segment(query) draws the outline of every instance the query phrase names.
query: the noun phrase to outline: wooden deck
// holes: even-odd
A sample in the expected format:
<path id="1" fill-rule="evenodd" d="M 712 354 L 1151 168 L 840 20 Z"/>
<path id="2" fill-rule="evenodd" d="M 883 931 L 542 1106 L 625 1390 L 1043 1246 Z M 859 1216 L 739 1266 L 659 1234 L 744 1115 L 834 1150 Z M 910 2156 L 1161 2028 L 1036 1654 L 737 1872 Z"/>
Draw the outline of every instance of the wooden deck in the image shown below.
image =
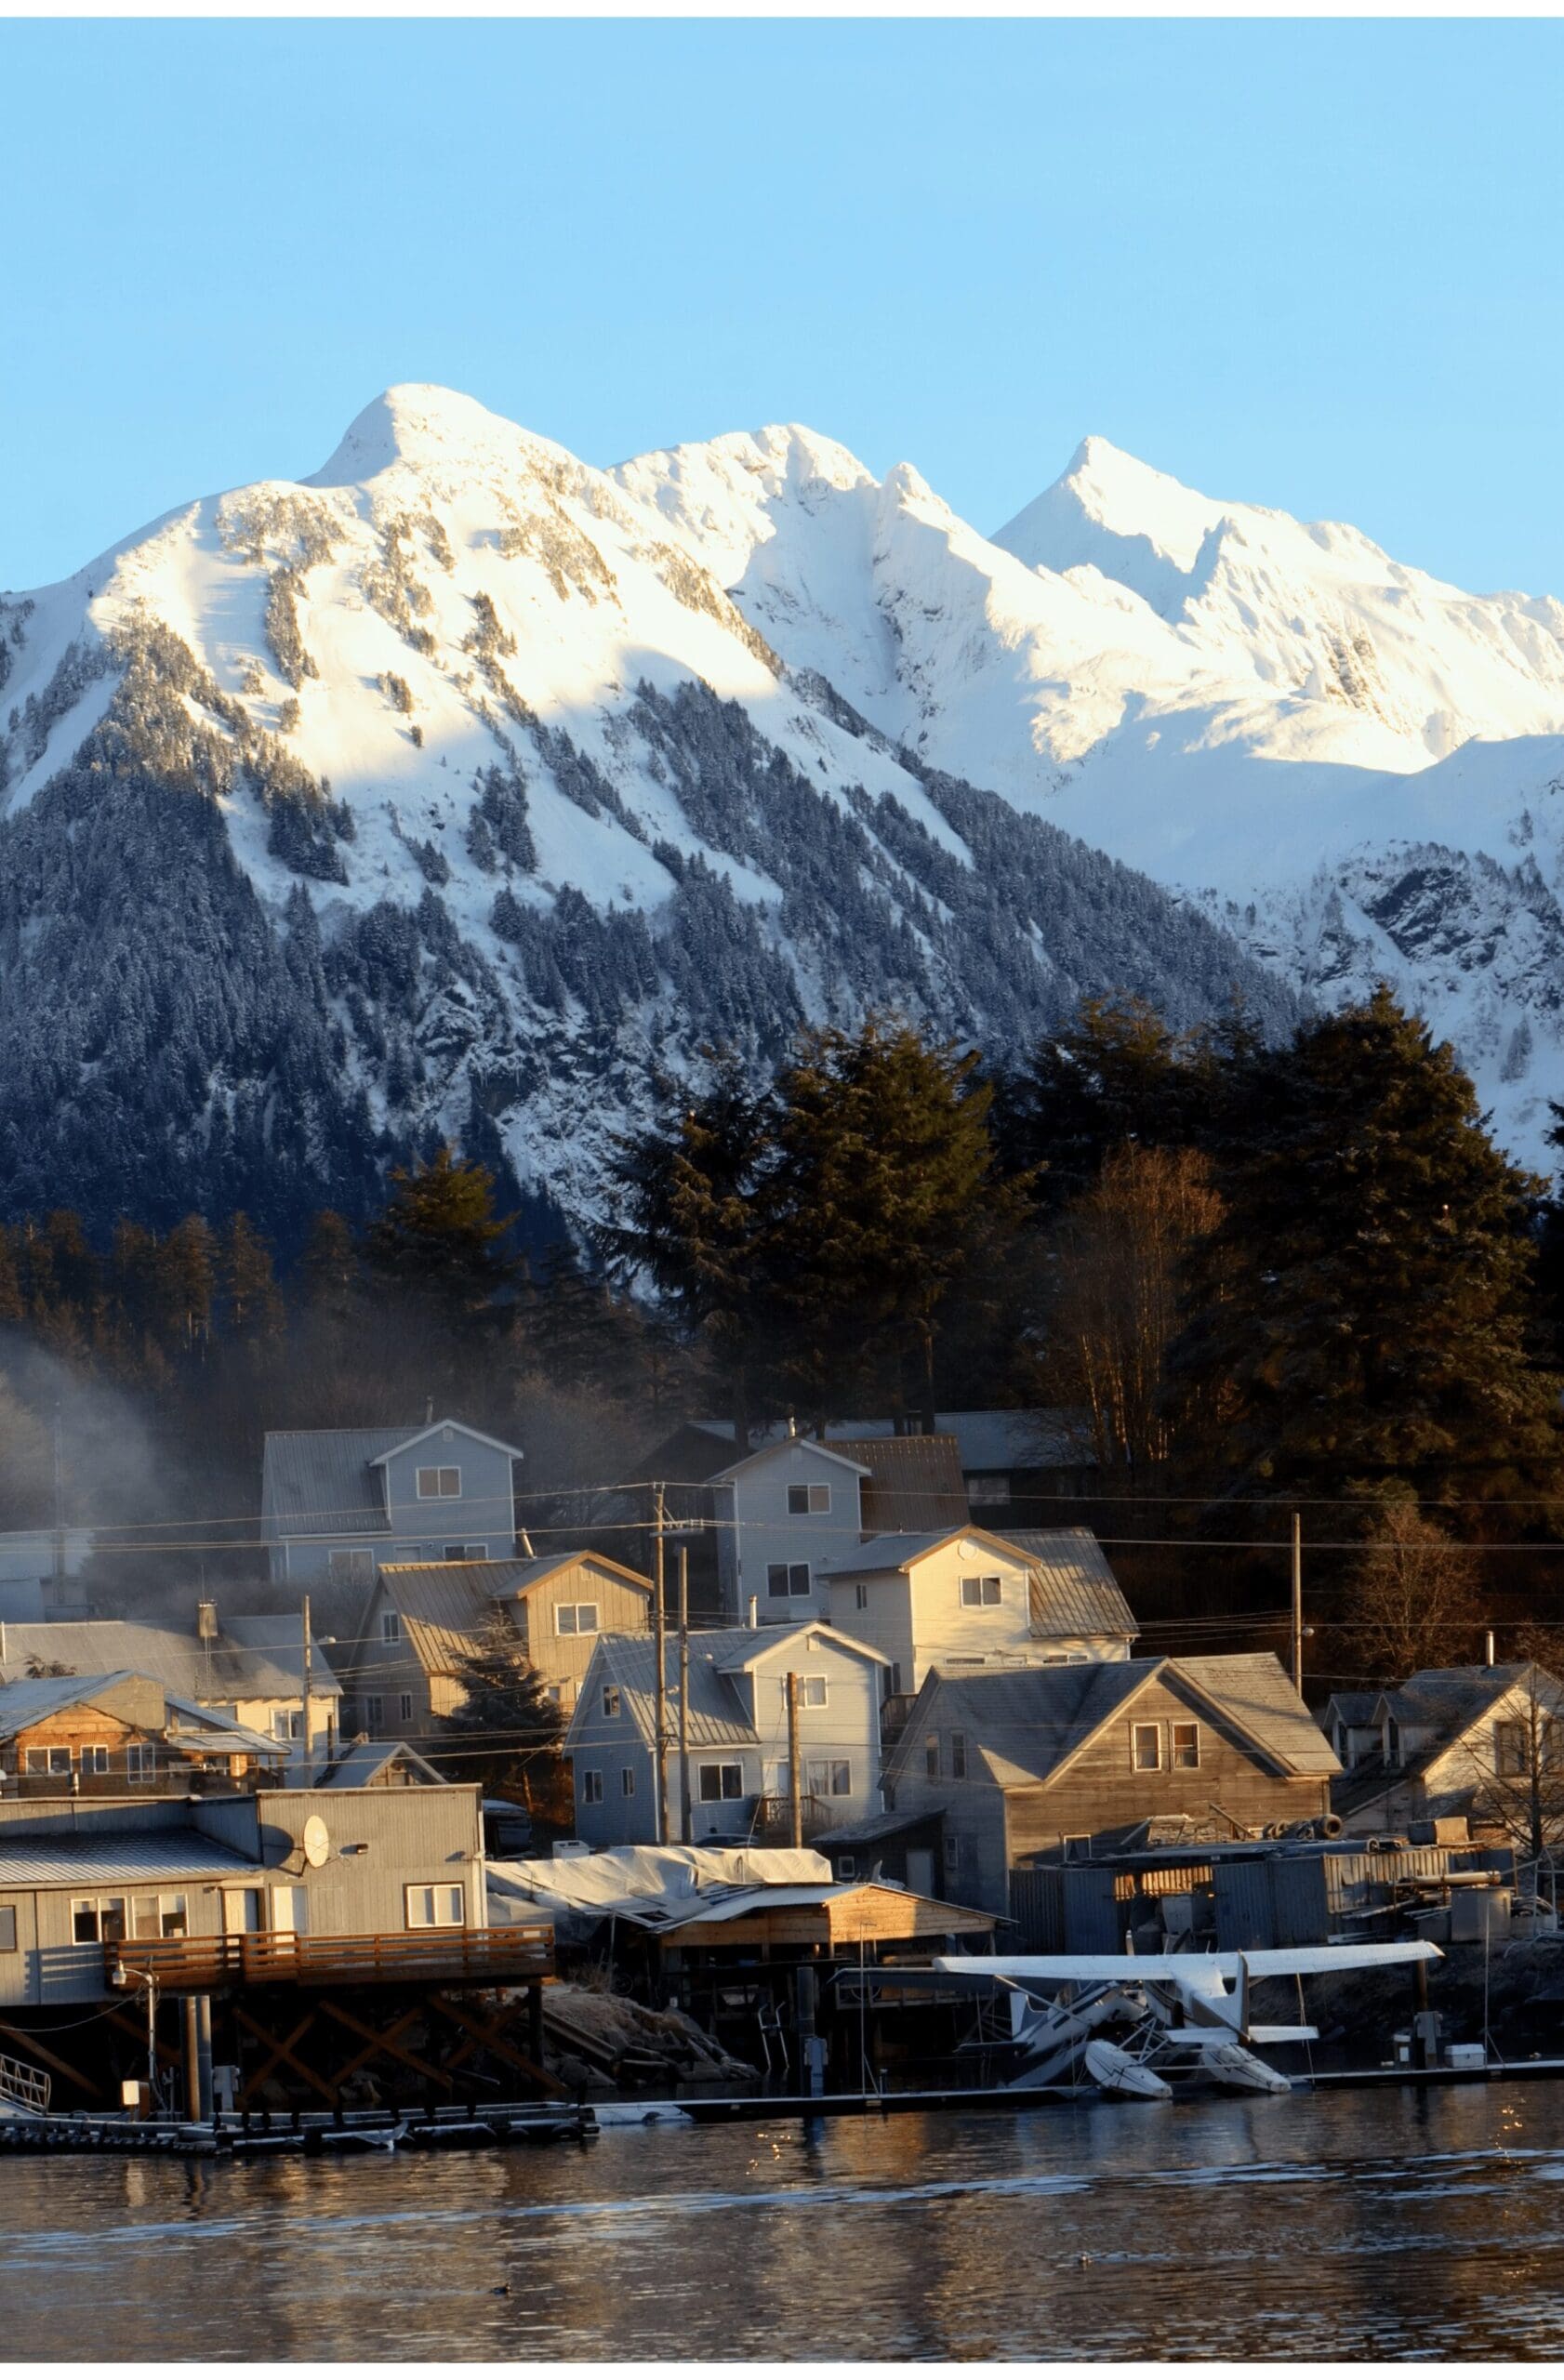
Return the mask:
<path id="1" fill-rule="evenodd" d="M 263 1932 L 113 1942 L 104 1945 L 105 1970 L 111 1983 L 139 1984 L 151 1976 L 159 1991 L 201 1992 L 240 1985 L 274 1984 L 325 1987 L 388 1982 L 497 1983 L 538 1981 L 553 1972 L 553 1928 L 548 1921 L 498 1927 L 449 1927 L 349 1937 Z"/>

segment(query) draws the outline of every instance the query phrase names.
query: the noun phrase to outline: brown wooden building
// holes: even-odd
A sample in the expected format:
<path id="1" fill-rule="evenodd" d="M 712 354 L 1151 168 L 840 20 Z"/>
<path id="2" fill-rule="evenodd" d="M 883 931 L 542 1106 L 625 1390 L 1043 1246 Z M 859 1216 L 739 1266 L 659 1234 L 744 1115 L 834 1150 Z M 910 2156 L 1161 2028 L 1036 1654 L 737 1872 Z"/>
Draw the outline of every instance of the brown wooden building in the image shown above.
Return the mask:
<path id="1" fill-rule="evenodd" d="M 1266 1654 L 1126 1661 L 972 1673 L 931 1671 L 884 1767 L 885 1805 L 898 1817 L 941 1813 L 941 1890 L 1002 1915 L 1008 1912 L 1008 1870 L 1032 1855 L 1059 1856 L 1111 1828 L 1177 1815 L 1221 1821 L 1238 1833 L 1320 1817 L 1329 1811 L 1331 1784 L 1341 1765 L 1274 1656 Z"/>

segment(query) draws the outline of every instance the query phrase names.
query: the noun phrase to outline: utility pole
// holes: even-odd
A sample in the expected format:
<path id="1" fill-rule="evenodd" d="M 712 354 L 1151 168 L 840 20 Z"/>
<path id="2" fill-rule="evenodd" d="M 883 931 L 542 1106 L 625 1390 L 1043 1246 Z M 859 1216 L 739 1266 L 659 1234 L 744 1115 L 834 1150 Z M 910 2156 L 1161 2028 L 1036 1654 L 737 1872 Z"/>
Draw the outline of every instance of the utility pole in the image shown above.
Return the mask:
<path id="1" fill-rule="evenodd" d="M 655 1581 L 654 1623 L 656 1680 L 655 1688 L 655 1778 L 656 1840 L 661 1845 L 668 1842 L 667 1809 L 667 1739 L 665 1577 L 664 1541 L 665 1510 L 662 1487 L 655 1488 Z"/>
<path id="2" fill-rule="evenodd" d="M 789 1754 L 790 1840 L 793 1847 L 802 1848 L 802 1824 L 799 1728 L 799 1686 L 797 1673 L 789 1671 L 786 1680 Z"/>
<path id="3" fill-rule="evenodd" d="M 1303 1689 L 1303 1637 L 1301 1515 L 1293 1511 L 1292 1517 L 1292 1663 L 1294 1686 L 1301 1697 Z"/>
<path id="4" fill-rule="evenodd" d="M 679 1549 L 679 1742 L 681 1782 L 681 1840 L 687 1844 L 691 1838 L 692 1811 L 689 1758 L 689 1622 L 688 1601 L 688 1547 L 682 1543 Z"/>
<path id="5" fill-rule="evenodd" d="M 311 1635 L 310 1597 L 306 1594 L 302 1601 L 302 1704 L 301 1726 L 302 1732 L 303 1782 L 307 1788 L 312 1781 L 312 1767 L 311 1756 Z"/>

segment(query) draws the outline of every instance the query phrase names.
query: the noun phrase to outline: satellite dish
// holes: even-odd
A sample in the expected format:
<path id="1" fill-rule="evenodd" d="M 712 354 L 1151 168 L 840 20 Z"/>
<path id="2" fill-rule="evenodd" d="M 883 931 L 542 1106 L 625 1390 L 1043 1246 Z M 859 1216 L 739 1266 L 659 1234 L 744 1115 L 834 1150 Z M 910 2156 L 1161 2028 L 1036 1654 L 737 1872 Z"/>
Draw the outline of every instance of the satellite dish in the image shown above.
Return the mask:
<path id="1" fill-rule="evenodd" d="M 311 1868 L 319 1868 L 325 1864 L 330 1855 L 330 1841 L 325 1822 L 317 1815 L 311 1815 L 305 1823 L 302 1834 L 302 1849 L 305 1861 Z"/>

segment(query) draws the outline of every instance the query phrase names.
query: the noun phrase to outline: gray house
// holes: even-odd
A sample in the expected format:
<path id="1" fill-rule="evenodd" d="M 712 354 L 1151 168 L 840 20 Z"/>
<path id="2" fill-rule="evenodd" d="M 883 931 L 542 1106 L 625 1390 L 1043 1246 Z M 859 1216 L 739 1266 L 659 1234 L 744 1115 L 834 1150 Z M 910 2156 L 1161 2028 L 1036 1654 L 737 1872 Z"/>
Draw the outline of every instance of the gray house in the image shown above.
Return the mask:
<path id="1" fill-rule="evenodd" d="M 30 1666 L 58 1664 L 77 1676 L 129 1670 L 158 1682 L 168 1694 L 285 1746 L 302 1747 L 302 1626 L 298 1614 L 234 1615 L 222 1620 L 209 1604 L 213 1631 L 102 1620 L 27 1624 L 0 1622 L 0 1678 L 14 1680 L 26 1676 Z M 311 1750 L 322 1757 L 340 1734 L 341 1688 L 318 1639 L 312 1637 L 311 1687 Z"/>
<path id="2" fill-rule="evenodd" d="M 512 1467 L 523 1450 L 448 1418 L 419 1426 L 268 1433 L 264 1444 L 261 1523 L 273 1580 L 364 1590 L 372 1585 L 381 1564 L 508 1559 L 517 1549 Z"/>
<path id="3" fill-rule="evenodd" d="M 701 1630 L 689 1638 L 690 1841 L 732 1833 L 761 1843 L 787 1842 L 790 1817 L 787 1674 L 797 1675 L 802 1805 L 805 1835 L 880 1811 L 880 1710 L 885 1664 L 879 1652 L 819 1622 L 793 1628 Z M 655 1843 L 658 1836 L 654 1777 L 656 1679 L 655 1639 L 643 1633 L 599 1637 L 565 1737 L 563 1753 L 574 1778 L 577 1836 L 606 1846 Z M 670 1634 L 666 1650 L 669 1840 L 682 1839 L 682 1792 L 678 1647 Z"/>

